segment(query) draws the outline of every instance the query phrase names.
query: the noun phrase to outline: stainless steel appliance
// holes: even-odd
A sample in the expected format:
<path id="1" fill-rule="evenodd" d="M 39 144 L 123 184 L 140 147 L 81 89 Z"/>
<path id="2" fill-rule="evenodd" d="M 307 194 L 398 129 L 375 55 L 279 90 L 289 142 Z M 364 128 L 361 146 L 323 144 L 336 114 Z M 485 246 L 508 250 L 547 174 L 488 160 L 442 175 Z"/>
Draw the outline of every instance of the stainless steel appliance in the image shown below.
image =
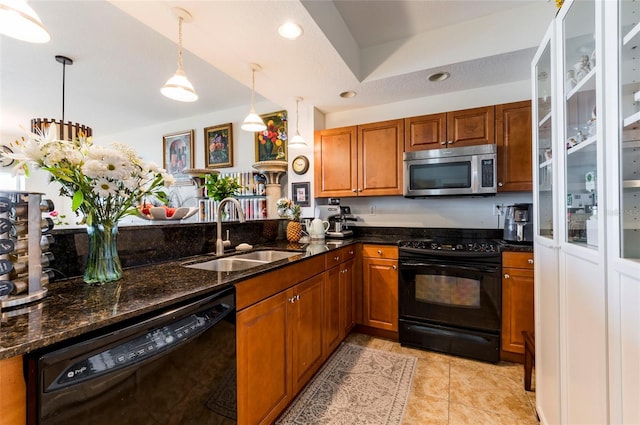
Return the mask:
<path id="1" fill-rule="evenodd" d="M 348 228 L 350 222 L 357 221 L 357 217 L 352 214 L 349 206 L 333 205 L 318 205 L 319 217 L 321 220 L 325 220 L 329 222 L 329 227 L 326 233 L 326 237 L 331 238 L 347 238 L 353 236 L 353 230 Z"/>
<path id="2" fill-rule="evenodd" d="M 497 171 L 496 148 L 495 144 L 473 146 L 444 149 L 434 149 L 404 153 L 404 180 L 405 184 L 403 193 L 405 197 L 447 196 L 456 195 L 494 195 L 497 190 Z"/>
<path id="3" fill-rule="evenodd" d="M 533 205 L 530 203 L 521 203 L 507 206 L 505 216 L 503 240 L 513 242 L 533 242 Z"/>
<path id="4" fill-rule="evenodd" d="M 45 425 L 62 424 L 89 424 L 96 425 L 137 423 L 142 424 L 236 424 L 235 295 L 232 287 L 205 298 L 102 331 L 54 348 L 36 352 L 28 356 L 28 380 L 33 392 L 28 401 L 28 423 Z"/>
<path id="5" fill-rule="evenodd" d="M 491 240 L 430 240 L 399 241 L 399 338 L 402 345 L 428 349 L 490 362 L 498 362 L 500 357 L 501 303 L 501 255 L 496 242 Z"/>

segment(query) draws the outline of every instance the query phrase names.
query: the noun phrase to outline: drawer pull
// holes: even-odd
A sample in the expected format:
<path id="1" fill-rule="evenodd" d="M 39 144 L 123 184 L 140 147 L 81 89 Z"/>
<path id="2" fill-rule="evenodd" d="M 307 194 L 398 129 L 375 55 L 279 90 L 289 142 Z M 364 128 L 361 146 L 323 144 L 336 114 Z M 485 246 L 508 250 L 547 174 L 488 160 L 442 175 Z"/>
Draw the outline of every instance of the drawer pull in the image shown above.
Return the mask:
<path id="1" fill-rule="evenodd" d="M 393 265 L 392 268 L 393 270 L 397 270 L 397 266 L 395 265 Z"/>
<path id="2" fill-rule="evenodd" d="M 504 274 L 504 278 L 506 279 L 510 279 L 510 275 L 508 274 Z"/>
<path id="3" fill-rule="evenodd" d="M 380 255 L 382 255 L 382 250 L 377 250 L 377 253 Z"/>
<path id="4" fill-rule="evenodd" d="M 528 264 L 534 264 L 534 260 L 533 259 L 529 259 L 527 260 Z"/>
<path id="5" fill-rule="evenodd" d="M 335 262 L 339 261 L 340 257 L 339 256 L 335 256 L 334 258 L 333 256 L 334 261 L 337 261 Z"/>

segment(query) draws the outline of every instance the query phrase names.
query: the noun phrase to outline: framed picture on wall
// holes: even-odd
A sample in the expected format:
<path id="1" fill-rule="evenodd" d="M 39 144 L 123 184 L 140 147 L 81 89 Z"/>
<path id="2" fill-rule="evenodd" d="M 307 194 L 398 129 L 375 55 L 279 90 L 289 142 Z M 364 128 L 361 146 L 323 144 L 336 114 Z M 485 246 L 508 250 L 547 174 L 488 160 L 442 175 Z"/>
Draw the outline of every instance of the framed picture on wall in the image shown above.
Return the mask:
<path id="1" fill-rule="evenodd" d="M 205 167 L 210 168 L 220 168 L 233 166 L 233 140 L 232 123 L 229 123 L 220 125 L 207 127 L 204 129 L 205 151 Z"/>
<path id="2" fill-rule="evenodd" d="M 255 141 L 256 161 L 279 160 L 287 161 L 287 142 L 288 138 L 287 115 L 287 110 L 262 115 L 260 115 L 267 127 L 264 131 L 255 133 Z"/>
<path id="3" fill-rule="evenodd" d="M 294 203 L 299 205 L 302 207 L 310 207 L 310 182 L 299 182 L 297 183 L 292 183 L 292 188 L 291 192 L 292 194 L 292 199 Z"/>
<path id="4" fill-rule="evenodd" d="M 191 177 L 183 172 L 185 169 L 194 167 L 194 129 L 166 135 L 163 136 L 163 167 L 176 179 L 176 185 L 191 185 Z"/>

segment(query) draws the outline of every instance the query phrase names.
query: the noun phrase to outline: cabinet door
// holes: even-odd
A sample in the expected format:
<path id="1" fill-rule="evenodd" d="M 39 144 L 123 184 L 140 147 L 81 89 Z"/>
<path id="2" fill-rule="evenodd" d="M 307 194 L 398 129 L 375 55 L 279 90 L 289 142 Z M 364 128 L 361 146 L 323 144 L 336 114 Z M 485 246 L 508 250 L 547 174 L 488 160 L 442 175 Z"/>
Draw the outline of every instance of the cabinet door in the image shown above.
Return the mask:
<path id="1" fill-rule="evenodd" d="M 354 270 L 355 264 L 355 260 L 351 259 L 342 264 L 340 271 L 340 289 L 341 293 L 340 304 L 341 311 L 340 318 L 342 339 L 348 335 L 351 330 L 355 325 L 355 308 L 354 283 L 355 275 Z"/>
<path id="2" fill-rule="evenodd" d="M 452 147 L 469 146 L 495 143 L 495 127 L 494 129 L 495 110 L 494 106 L 483 107 L 457 111 L 447 113 L 447 146 Z"/>
<path id="3" fill-rule="evenodd" d="M 413 117 L 405 119 L 405 133 L 404 148 L 405 152 L 432 149 L 437 149 L 446 146 L 446 113 L 435 114 Z"/>
<path id="4" fill-rule="evenodd" d="M 497 161 L 498 171 L 498 192 L 517 191 L 532 191 L 532 152 L 531 101 L 524 101 L 500 105 L 496 105 L 496 139 L 498 155 Z"/>
<path id="5" fill-rule="evenodd" d="M 320 197 L 339 196 L 353 196 L 358 187 L 357 180 L 357 169 L 358 165 L 357 154 L 357 127 L 353 126 L 319 131 L 315 133 L 314 156 L 315 184 L 316 196 Z"/>
<path id="6" fill-rule="evenodd" d="M 362 125 L 358 126 L 358 196 L 397 195 L 402 195 L 402 179 L 404 131 L 404 123 L 402 119 Z"/>
<path id="7" fill-rule="evenodd" d="M 324 331 L 323 336 L 324 340 L 325 358 L 329 356 L 339 344 L 342 340 L 343 334 L 341 331 L 341 319 L 340 315 L 341 311 L 341 285 L 342 269 L 339 265 L 330 269 L 325 273 L 324 294 Z"/>
<path id="8" fill-rule="evenodd" d="M 522 335 L 522 331 L 534 332 L 534 278 L 532 269 L 503 268 L 502 291 L 502 336 L 501 340 L 502 350 L 512 353 L 524 354 L 524 341 Z"/>
<path id="9" fill-rule="evenodd" d="M 369 326 L 380 329 L 398 332 L 398 287 L 397 260 L 393 259 L 375 258 L 363 258 L 363 294 L 364 298 L 363 315 L 363 324 Z"/>
<path id="10" fill-rule="evenodd" d="M 287 300 L 290 320 L 292 357 L 292 385 L 294 393 L 298 392 L 308 381 L 319 368 L 323 361 L 323 345 L 322 341 L 323 315 L 322 290 L 325 275 L 321 274 L 297 285 L 288 292 L 292 296 Z M 264 385 L 261 390 L 265 391 Z"/>
<path id="11" fill-rule="evenodd" d="M 292 394 L 289 370 L 291 363 L 288 351 L 288 338 L 287 294 L 279 293 L 237 313 L 237 391 L 238 425 L 271 424 L 289 402 Z"/>

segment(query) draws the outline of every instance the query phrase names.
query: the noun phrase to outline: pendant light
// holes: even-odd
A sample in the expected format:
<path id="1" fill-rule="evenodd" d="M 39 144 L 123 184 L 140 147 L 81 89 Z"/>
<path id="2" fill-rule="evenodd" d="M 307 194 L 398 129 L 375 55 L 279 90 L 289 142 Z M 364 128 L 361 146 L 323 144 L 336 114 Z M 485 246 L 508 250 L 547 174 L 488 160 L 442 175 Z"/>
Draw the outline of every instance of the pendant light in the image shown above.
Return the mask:
<path id="1" fill-rule="evenodd" d="M 24 41 L 35 43 L 45 43 L 50 41 L 50 36 L 44 27 L 40 19 L 34 10 L 27 4 L 25 0 L 0 0 L 0 33 Z"/>
<path id="2" fill-rule="evenodd" d="M 60 55 L 56 55 L 55 60 L 63 65 L 62 82 L 62 118 L 58 121 L 54 119 L 40 118 L 35 118 L 31 120 L 31 132 L 36 133 L 45 134 L 46 130 L 52 123 L 56 124 L 58 132 L 57 136 L 59 140 L 74 140 L 82 136 L 88 137 L 92 136 L 92 130 L 90 127 L 76 123 L 74 124 L 70 121 L 65 124 L 65 93 L 66 65 L 73 65 L 73 60 L 65 56 Z"/>
<path id="3" fill-rule="evenodd" d="M 307 146 L 307 143 L 299 133 L 299 116 L 298 107 L 299 101 L 304 99 L 301 97 L 296 97 L 296 131 L 295 135 L 291 139 L 288 144 L 289 147 L 298 148 L 302 148 Z"/>
<path id="4" fill-rule="evenodd" d="M 192 85 L 187 78 L 183 68 L 182 37 L 182 22 L 191 22 L 192 16 L 189 12 L 182 8 L 175 7 L 172 10 L 178 19 L 179 28 L 178 37 L 179 52 L 178 53 L 178 68 L 176 72 L 165 84 L 161 89 L 161 93 L 165 96 L 171 99 L 184 102 L 191 102 L 195 101 L 199 98 Z"/>
<path id="5" fill-rule="evenodd" d="M 254 105 L 255 79 L 255 72 L 262 69 L 259 64 L 252 63 L 250 64 L 252 72 L 252 82 L 251 103 L 251 107 L 249 115 L 245 119 L 241 127 L 243 130 L 253 132 L 260 132 L 265 130 L 266 126 L 264 122 L 260 116 L 255 112 Z"/>

